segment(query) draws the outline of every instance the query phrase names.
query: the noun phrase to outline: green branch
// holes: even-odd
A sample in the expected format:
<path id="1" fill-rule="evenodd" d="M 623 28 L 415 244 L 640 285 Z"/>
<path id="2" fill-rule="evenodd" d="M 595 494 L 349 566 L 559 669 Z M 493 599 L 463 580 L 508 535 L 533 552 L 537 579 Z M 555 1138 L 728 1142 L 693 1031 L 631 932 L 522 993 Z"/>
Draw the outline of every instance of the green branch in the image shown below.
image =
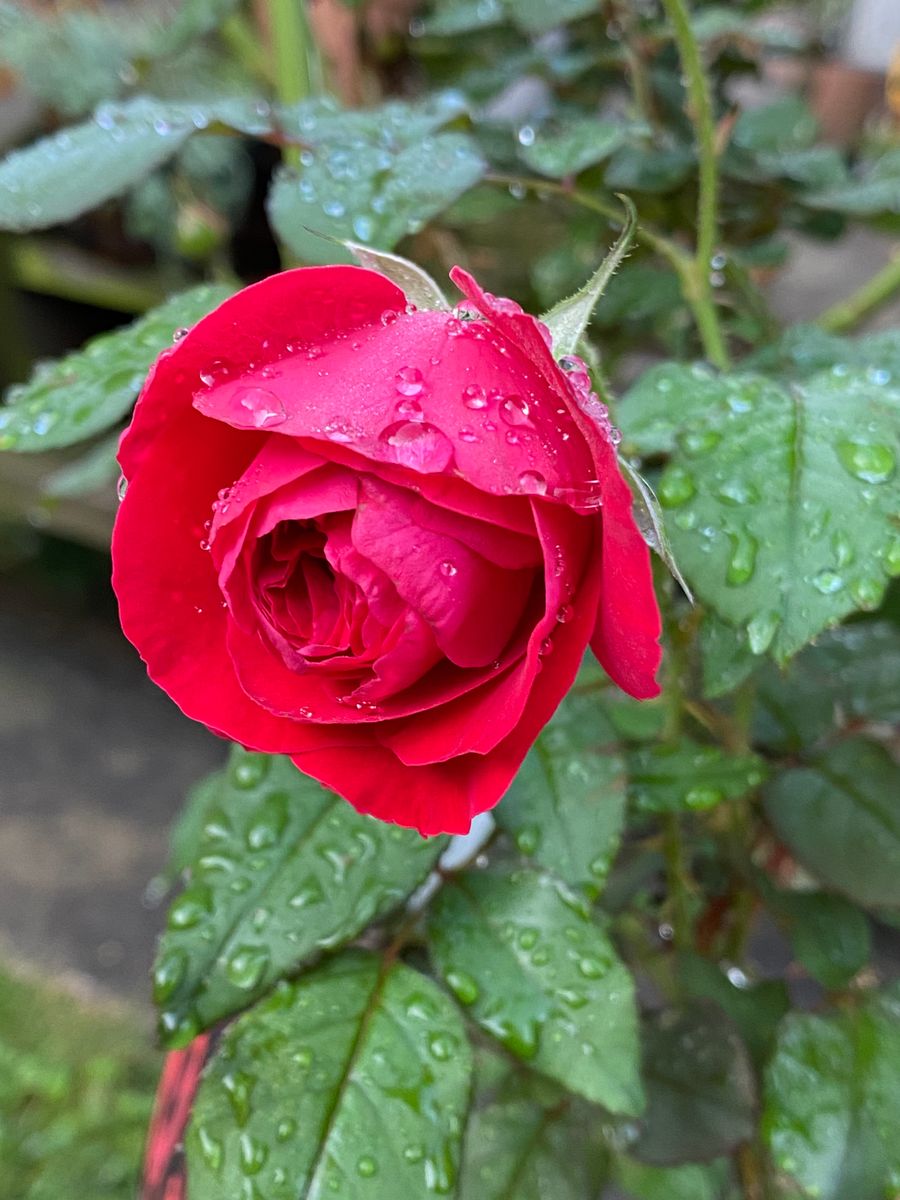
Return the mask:
<path id="1" fill-rule="evenodd" d="M 275 88 L 278 100 L 285 105 L 293 105 L 306 98 L 310 93 L 309 42 L 308 29 L 302 0 L 267 0 L 274 67 Z M 286 146 L 283 151 L 284 160 L 291 166 L 298 166 L 300 150 L 294 146 Z"/>
<path id="2" fill-rule="evenodd" d="M 691 28 L 689 11 L 685 0 L 661 0 L 672 27 L 684 73 L 689 103 L 689 112 L 695 131 L 699 163 L 696 255 L 692 265 L 691 278 L 682 282 L 688 286 L 685 295 L 695 315 L 706 355 L 718 368 L 725 369 L 730 365 L 728 351 L 720 324 L 710 277 L 711 261 L 716 252 L 718 231 L 718 168 L 712 98 L 698 43 Z"/>
<path id="3" fill-rule="evenodd" d="M 817 326 L 831 333 L 841 333 L 853 328 L 862 320 L 894 296 L 900 289 L 900 249 L 896 249 L 885 266 L 858 289 L 848 297 L 825 310 L 816 320 Z"/>

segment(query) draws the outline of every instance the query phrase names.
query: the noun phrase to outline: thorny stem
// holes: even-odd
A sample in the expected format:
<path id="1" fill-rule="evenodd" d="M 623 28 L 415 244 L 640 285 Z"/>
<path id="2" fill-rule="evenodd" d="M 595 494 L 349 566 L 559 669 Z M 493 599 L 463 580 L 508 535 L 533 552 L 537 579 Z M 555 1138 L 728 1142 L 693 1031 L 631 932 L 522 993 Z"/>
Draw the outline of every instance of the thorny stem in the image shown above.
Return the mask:
<path id="1" fill-rule="evenodd" d="M 730 364 L 728 351 L 720 324 L 710 277 L 711 261 L 716 251 L 718 216 L 718 168 L 715 123 L 711 93 L 699 46 L 691 27 L 689 10 L 685 0 L 663 0 L 663 5 L 672 27 L 684 73 L 689 102 L 689 113 L 695 129 L 699 162 L 699 177 L 696 251 L 690 279 L 681 281 L 691 287 L 684 294 L 694 313 L 705 352 L 710 361 L 721 369 L 727 369 Z"/>
<path id="2" fill-rule="evenodd" d="M 872 312 L 892 297 L 900 288 L 900 246 L 893 251 L 887 264 L 878 272 L 848 297 L 825 310 L 816 320 L 817 326 L 831 333 L 840 333 L 851 329 Z"/>

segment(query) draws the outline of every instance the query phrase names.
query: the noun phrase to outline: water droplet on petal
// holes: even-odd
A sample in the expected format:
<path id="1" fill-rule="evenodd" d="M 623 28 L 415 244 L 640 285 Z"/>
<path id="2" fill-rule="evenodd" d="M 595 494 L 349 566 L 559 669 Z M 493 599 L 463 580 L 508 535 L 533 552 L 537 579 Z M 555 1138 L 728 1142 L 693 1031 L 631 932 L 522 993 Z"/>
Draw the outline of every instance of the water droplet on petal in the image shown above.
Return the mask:
<path id="1" fill-rule="evenodd" d="M 502 400 L 499 407 L 500 415 L 506 423 L 512 426 L 530 426 L 531 422 L 529 418 L 530 408 L 528 402 L 522 397 L 518 395 L 509 395 Z"/>
<path id="2" fill-rule="evenodd" d="M 404 396 L 411 397 L 418 396 L 423 392 L 425 387 L 422 372 L 416 367 L 407 366 L 400 368 L 395 377 L 395 387 L 398 393 Z"/>
<path id="3" fill-rule="evenodd" d="M 523 471 L 518 478 L 518 484 L 521 490 L 528 494 L 542 495 L 546 494 L 548 485 L 546 479 L 539 473 L 535 471 Z"/>
<path id="4" fill-rule="evenodd" d="M 486 408 L 488 403 L 484 388 L 476 384 L 470 384 L 463 389 L 463 402 L 465 406 L 473 410 L 478 410 Z"/>
<path id="5" fill-rule="evenodd" d="M 421 473 L 433 473 L 443 471 L 453 458 L 453 447 L 451 442 L 439 429 L 427 422 L 400 421 L 389 426 L 380 434 L 380 440 L 387 449 L 391 460 Z"/>
<path id="6" fill-rule="evenodd" d="M 124 474 L 119 476 L 116 489 L 117 495 L 119 502 L 123 501 L 125 498 L 128 485 L 128 482 Z"/>
<path id="7" fill-rule="evenodd" d="M 381 316 L 381 324 L 386 327 L 393 325 L 399 318 L 399 313 L 394 310 L 389 309 L 384 311 Z"/>
<path id="8" fill-rule="evenodd" d="M 270 428 L 281 424 L 286 420 L 287 414 L 284 406 L 280 399 L 271 392 L 265 389 L 252 387 L 239 389 L 235 394 L 235 398 L 239 405 L 251 415 L 252 424 L 256 428 Z"/>
<path id="9" fill-rule="evenodd" d="M 458 569 L 456 565 L 450 560 L 445 560 L 440 565 L 440 573 L 447 578 L 451 578 L 457 575 Z"/>

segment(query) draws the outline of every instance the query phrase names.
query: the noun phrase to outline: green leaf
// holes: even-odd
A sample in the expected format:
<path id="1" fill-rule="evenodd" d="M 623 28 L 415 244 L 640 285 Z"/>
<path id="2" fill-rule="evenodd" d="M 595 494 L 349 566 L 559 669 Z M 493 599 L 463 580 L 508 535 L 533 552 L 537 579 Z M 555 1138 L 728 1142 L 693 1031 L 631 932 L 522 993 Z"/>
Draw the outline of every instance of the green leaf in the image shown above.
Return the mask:
<path id="1" fill-rule="evenodd" d="M 767 905 L 787 928 L 796 958 L 816 980 L 829 989 L 844 988 L 868 962 L 871 954 L 871 936 L 869 923 L 864 913 L 841 897 L 824 893 L 796 892 L 777 892 L 773 888 L 766 896 Z"/>
<path id="2" fill-rule="evenodd" d="M 698 642 L 700 653 L 704 698 L 717 698 L 735 690 L 760 666 L 759 658 L 751 651 L 746 630 L 738 630 L 723 621 L 713 612 L 705 612 L 699 628 Z"/>
<path id="3" fill-rule="evenodd" d="M 818 123 L 809 106 L 797 96 L 787 96 L 758 107 L 742 111 L 735 122 L 731 136 L 731 143 L 743 149 L 755 152 L 765 151 L 776 152 L 805 149 L 813 145 L 818 135 Z"/>
<path id="4" fill-rule="evenodd" d="M 812 207 L 835 210 L 850 216 L 862 218 L 875 216 L 900 214 L 900 151 L 893 149 L 862 165 L 855 176 L 846 182 L 804 197 L 804 202 Z"/>
<path id="5" fill-rule="evenodd" d="M 245 1196 L 260 1200 L 339 1195 L 356 1200 L 420 1200 L 424 1195 L 454 1193 L 460 1150 L 460 1131 L 468 1100 L 472 1059 L 457 1011 L 430 980 L 398 962 L 389 965 L 370 955 L 348 952 L 294 984 L 286 984 L 235 1022 L 203 1076 L 186 1141 L 191 1200 L 220 1200 Z"/>
<path id="6" fill-rule="evenodd" d="M 808 765 L 783 771 L 772 780 L 764 795 L 766 812 L 778 835 L 817 879 L 863 905 L 900 907 L 900 816 L 895 799 L 900 795 L 900 768 L 883 747 L 860 738 L 844 740 L 815 757 Z"/>
<path id="7" fill-rule="evenodd" d="M 398 255 L 373 249 L 352 241 L 343 241 L 343 245 L 359 265 L 382 274 L 401 288 L 408 300 L 419 309 L 428 311 L 449 309 L 449 305 L 436 281 L 418 265 Z"/>
<path id="8" fill-rule="evenodd" d="M 537 1070 L 563 1084 L 569 1090 L 616 1113 L 633 1114 L 641 1109 L 643 1098 L 638 1072 L 638 1051 L 634 989 L 630 975 L 618 957 L 608 936 L 592 921 L 579 900 L 552 877 L 533 870 L 469 872 L 457 876 L 436 898 L 429 927 L 431 950 L 438 969 L 476 1023 Z"/>
<path id="9" fill-rule="evenodd" d="M 550 178 L 561 179 L 577 174 L 586 168 L 604 160 L 625 141 L 631 128 L 625 123 L 593 117 L 571 116 L 561 119 L 557 124 L 540 127 L 530 144 L 523 144 L 519 153 L 523 161 L 535 171 Z"/>
<path id="10" fill-rule="evenodd" d="M 644 1077 L 648 1101 L 639 1139 L 628 1151 L 639 1160 L 654 1165 L 672 1165 L 687 1162 L 707 1162 L 732 1151 L 737 1145 L 753 1136 L 756 1122 L 756 1087 L 754 1073 L 745 1049 L 731 1022 L 713 1005 L 697 1003 L 677 1009 L 666 1009 L 647 1020 L 644 1035 Z"/>
<path id="11" fill-rule="evenodd" d="M 153 39 L 150 50 L 155 55 L 170 55 L 194 40 L 217 30 L 229 15 L 238 7 L 240 0 L 180 0 L 176 11 L 169 20 L 162 24 Z"/>
<path id="12" fill-rule="evenodd" d="M 541 318 L 551 332 L 554 353 L 557 358 L 574 355 L 589 323 L 594 308 L 610 280 L 626 256 L 632 243 L 637 222 L 637 213 L 630 199 L 621 194 L 619 198 L 625 207 L 626 217 L 622 231 L 601 265 L 591 278 L 575 295 L 559 303 Z"/>
<path id="13" fill-rule="evenodd" d="M 111 496 L 119 474 L 119 469 L 116 458 L 120 434 L 116 432 L 101 439 L 77 458 L 56 469 L 41 480 L 41 489 L 45 495 L 55 498 L 77 497 L 106 490 Z"/>
<path id="14" fill-rule="evenodd" d="M 732 1020 L 739 1031 L 755 1063 L 760 1064 L 767 1060 L 774 1041 L 776 1030 L 781 1019 L 791 1006 L 786 986 L 782 980 L 769 980 L 753 983 L 740 968 L 732 966 L 724 970 L 708 958 L 689 952 L 683 952 L 678 959 L 678 982 L 688 996 L 712 1001 Z"/>
<path id="15" fill-rule="evenodd" d="M 753 754 L 729 755 L 715 746 L 702 745 L 682 738 L 678 743 L 640 747 L 629 754 L 630 798 L 638 812 L 651 813 L 704 811 L 727 799 L 738 799 L 759 785 L 766 778 L 766 768 L 762 759 Z"/>
<path id="16" fill-rule="evenodd" d="M 478 1089 L 465 1137 L 459 1200 L 556 1200 L 582 1200 L 596 1195 L 605 1178 L 606 1156 L 601 1126 L 593 1109 L 558 1089 L 498 1058 L 492 1061 L 490 1076 Z"/>
<path id="17" fill-rule="evenodd" d="M 615 152 L 606 169 L 604 179 L 605 186 L 618 191 L 660 194 L 672 191 L 684 183 L 695 168 L 694 150 L 686 146 L 659 148 L 637 144 L 628 144 L 622 146 Z"/>
<path id="18" fill-rule="evenodd" d="M 596 11 L 596 3 L 592 0 L 555 0 L 551 5 L 545 0 L 504 0 L 507 9 L 514 23 L 526 33 L 535 34 L 543 33 L 583 17 L 594 15 Z"/>
<path id="19" fill-rule="evenodd" d="M 467 33 L 501 24 L 504 20 L 505 14 L 502 0 L 437 0 L 430 15 L 422 21 L 422 33 L 431 36 L 451 36 L 462 33 Z"/>
<path id="20" fill-rule="evenodd" d="M 759 742 L 782 749 L 798 750 L 841 728 L 851 727 L 861 721 L 900 723 L 900 691 L 896 685 L 900 675 L 900 629 L 885 621 L 867 622 L 838 627 L 821 635 L 813 646 L 805 648 L 783 673 L 771 668 L 760 678 L 755 736 Z"/>
<path id="21" fill-rule="evenodd" d="M 821 374 L 789 387 L 756 375 L 715 375 L 705 369 L 668 365 L 647 372 L 616 412 L 628 442 L 644 454 L 675 452 L 657 485 L 660 502 L 672 513 L 667 525 L 677 560 L 702 599 L 728 623 L 746 629 L 751 650 L 760 654 L 771 648 L 776 658 L 785 661 L 815 635 L 850 612 L 878 605 L 889 577 L 900 572 L 900 475 L 897 470 L 896 430 L 900 411 L 900 390 L 863 373 Z"/>
<path id="22" fill-rule="evenodd" d="M 55 362 L 39 365 L 28 382 L 8 389 L 6 405 L 0 409 L 0 449 L 38 451 L 70 445 L 102 432 L 126 416 L 135 400 L 148 371 L 160 352 L 171 345 L 176 329 L 189 327 L 229 296 L 233 290 L 223 284 L 201 285 L 174 297 L 130 325 L 92 339 L 83 348 Z"/>
<path id="23" fill-rule="evenodd" d="M 0 165 L 0 229 L 19 231 L 44 228 L 67 221 L 122 193 L 170 158 L 196 129 L 188 112 L 146 97 L 138 97 L 120 104 L 102 106 L 93 119 L 43 139 L 22 150 L 12 152 Z"/>
<path id="24" fill-rule="evenodd" d="M 619 460 L 620 467 L 632 489 L 633 497 L 633 516 L 646 543 L 660 558 L 684 592 L 689 603 L 693 604 L 693 595 L 676 562 L 665 527 L 660 503 L 653 489 L 638 471 L 624 458 Z"/>
<path id="25" fill-rule="evenodd" d="M 153 977 L 162 1033 L 173 1045 L 264 993 L 281 975 L 319 951 L 348 941 L 373 920 L 399 904 L 427 874 L 445 844 L 445 839 L 422 839 L 417 833 L 368 818 L 299 772 L 287 758 L 250 754 L 235 748 L 228 771 L 218 778 L 216 802 L 208 811 L 187 888 L 171 905 Z"/>
<path id="26" fill-rule="evenodd" d="M 615 1180 L 627 1195 L 627 1200 L 735 1200 L 739 1193 L 735 1188 L 729 1164 L 724 1160 L 701 1166 L 694 1164 L 663 1168 L 649 1166 L 621 1156 L 616 1162 Z"/>
<path id="27" fill-rule="evenodd" d="M 344 113 L 324 106 L 301 105 L 295 117 L 282 112 L 280 122 L 290 135 L 294 126 L 304 145 L 300 174 L 283 167 L 277 173 L 266 204 L 275 232 L 295 254 L 311 261 L 334 261 L 334 251 L 318 235 L 390 249 L 407 234 L 415 232 L 476 183 L 483 174 L 486 166 L 473 140 L 466 133 L 437 131 L 460 114 L 459 104 L 437 97 L 430 104 L 412 105 L 395 101 L 373 111 Z"/>
<path id="28" fill-rule="evenodd" d="M 744 360 L 745 368 L 803 380 L 824 370 L 832 370 L 837 377 L 845 376 L 849 369 L 871 371 L 873 382 L 888 382 L 890 378 L 900 377 L 900 331 L 890 330 L 871 334 L 858 338 L 848 338 L 831 334 L 815 325 L 798 325 L 788 329 L 777 342 L 754 353 Z"/>
<path id="29" fill-rule="evenodd" d="M 828 1016 L 791 1014 L 783 1025 L 776 1053 L 766 1075 L 763 1135 L 782 1178 L 785 1196 L 827 1200 L 880 1200 L 895 1194 L 900 1176 L 900 1144 L 895 1133 L 900 1122 L 900 1007 L 895 992 L 872 996 L 855 1009 Z"/>
<path id="30" fill-rule="evenodd" d="M 493 812 L 498 825 L 513 836 L 520 851 L 571 886 L 584 888 L 592 895 L 599 893 L 619 846 L 625 815 L 625 763 L 612 744 L 596 695 L 571 692 L 526 759 L 505 798 Z"/>

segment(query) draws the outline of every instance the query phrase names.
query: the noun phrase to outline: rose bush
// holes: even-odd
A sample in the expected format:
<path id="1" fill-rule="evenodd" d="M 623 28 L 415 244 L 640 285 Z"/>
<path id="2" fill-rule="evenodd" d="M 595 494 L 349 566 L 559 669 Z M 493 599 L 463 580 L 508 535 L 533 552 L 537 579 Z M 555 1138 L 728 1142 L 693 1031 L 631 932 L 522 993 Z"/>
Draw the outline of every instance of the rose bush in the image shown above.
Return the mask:
<path id="1" fill-rule="evenodd" d="M 297 767 L 341 794 L 360 810 L 429 833 L 467 831 L 472 815 L 494 806 L 571 684 L 589 644 L 612 679 L 636 698 L 656 695 L 660 624 L 646 547 L 632 517 L 632 495 L 618 468 L 614 433 L 578 359 L 555 362 L 547 329 L 511 302 L 488 295 L 459 268 L 451 275 L 468 299 L 458 310 L 418 311 L 396 285 L 373 270 L 339 266 L 288 271 L 241 291 L 207 316 L 160 356 L 148 379 L 119 452 L 126 488 L 113 539 L 114 582 L 125 632 L 143 656 L 152 678 L 193 718 L 250 749 L 290 755 Z"/>

